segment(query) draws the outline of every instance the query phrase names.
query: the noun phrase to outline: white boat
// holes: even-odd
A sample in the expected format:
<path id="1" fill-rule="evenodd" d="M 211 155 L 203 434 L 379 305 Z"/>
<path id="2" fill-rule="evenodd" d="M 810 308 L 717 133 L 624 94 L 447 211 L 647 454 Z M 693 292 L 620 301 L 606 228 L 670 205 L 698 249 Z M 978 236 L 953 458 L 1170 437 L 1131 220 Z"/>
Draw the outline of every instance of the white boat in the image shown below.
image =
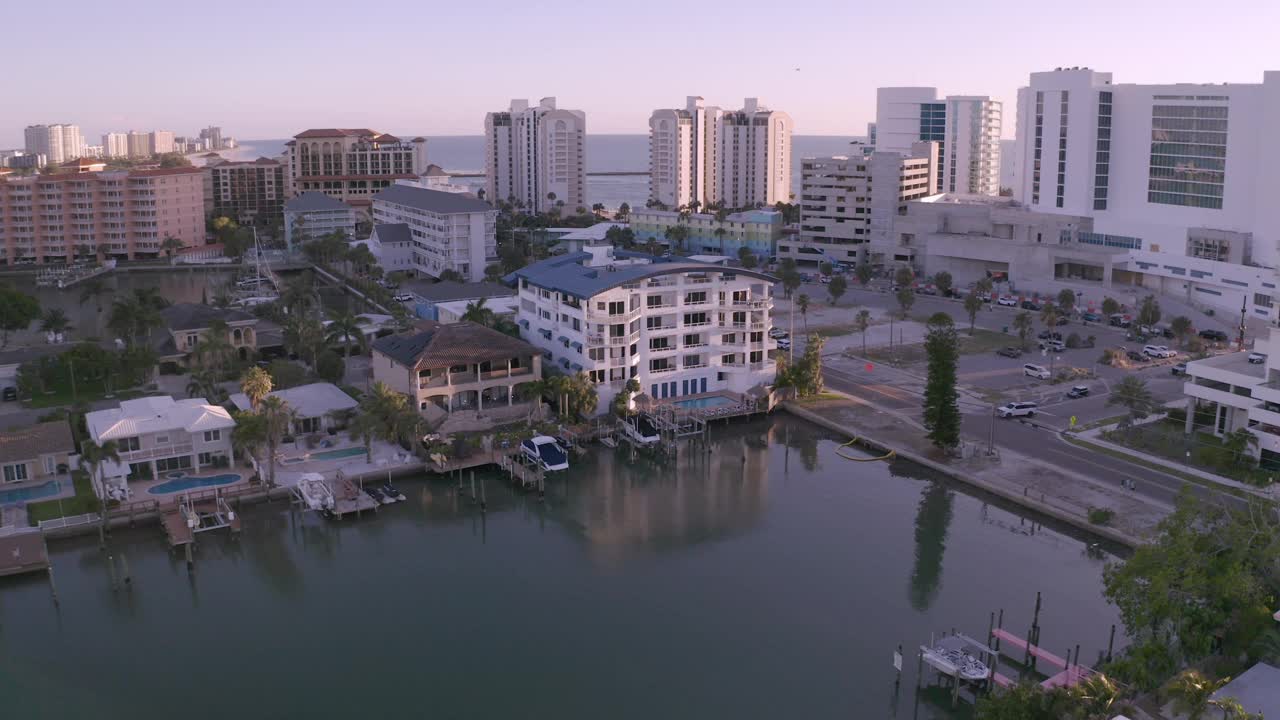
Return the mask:
<path id="1" fill-rule="evenodd" d="M 654 445 L 660 441 L 660 433 L 648 415 L 641 413 L 625 420 L 623 424 L 623 430 L 632 442 L 642 445 Z"/>
<path id="2" fill-rule="evenodd" d="M 297 484 L 298 493 L 308 508 L 316 511 L 332 510 L 334 506 L 334 499 L 332 491 L 325 481 L 323 476 L 317 473 L 306 473 L 299 480 Z"/>
<path id="3" fill-rule="evenodd" d="M 942 638 L 936 642 L 932 648 L 921 646 L 924 661 L 941 673 L 969 682 L 982 682 L 991 678 L 991 669 L 981 660 L 969 652 L 971 643 L 980 647 L 982 646 L 962 636 L 955 635 Z"/>
<path id="4" fill-rule="evenodd" d="M 567 470 L 569 466 L 567 454 L 551 436 L 537 435 L 522 442 L 521 447 L 524 454 L 547 471 L 558 471 Z"/>

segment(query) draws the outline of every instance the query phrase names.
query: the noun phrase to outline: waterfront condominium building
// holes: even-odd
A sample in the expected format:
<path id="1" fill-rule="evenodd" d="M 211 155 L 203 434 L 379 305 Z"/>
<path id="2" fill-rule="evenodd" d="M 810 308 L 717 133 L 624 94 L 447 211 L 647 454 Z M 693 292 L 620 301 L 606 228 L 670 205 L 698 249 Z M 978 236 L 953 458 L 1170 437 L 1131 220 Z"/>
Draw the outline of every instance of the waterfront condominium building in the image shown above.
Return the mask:
<path id="1" fill-rule="evenodd" d="M 373 196 L 399 179 L 412 179 L 422 175 L 427 169 L 427 140 L 421 137 L 405 140 L 369 129 L 309 129 L 295 136 L 286 146 L 290 195 L 310 191 L 321 192 L 356 208 L 368 208 Z"/>
<path id="2" fill-rule="evenodd" d="M 713 204 L 715 198 L 719 123 L 722 112 L 719 108 L 705 106 L 702 97 L 688 96 L 684 109 L 657 109 L 650 116 L 650 200 L 660 207 L 673 208 L 684 207 L 695 201 L 703 207 Z"/>
<path id="3" fill-rule="evenodd" d="M 55 124 L 51 125 L 34 125 L 26 127 L 24 133 L 26 154 L 44 154 L 49 164 L 59 165 L 67 161 L 81 157 L 83 151 L 84 141 L 78 126 L 67 124 Z"/>
<path id="4" fill-rule="evenodd" d="M 598 412 L 608 412 L 609 404 L 631 378 L 637 380 L 642 391 L 658 402 L 716 391 L 746 392 L 773 383 L 775 367 L 768 354 L 775 344 L 769 339 L 772 277 L 758 271 L 619 251 L 602 242 L 591 242 L 581 252 L 546 259 L 516 271 L 519 303 L 517 321 L 522 337 L 539 348 L 546 362 L 565 374 L 584 373 L 593 381 L 599 396 Z"/>
<path id="5" fill-rule="evenodd" d="M 197 167 L 126 171 L 64 172 L 35 176 L 0 178 L 0 265 L 21 262 L 64 262 L 74 258 L 80 245 L 94 248 L 105 257 L 128 259 L 159 257 L 164 238 L 173 237 L 190 247 L 204 244 L 205 229 L 202 173 Z"/>
<path id="6" fill-rule="evenodd" d="M 713 254 L 737 258 L 740 250 L 744 247 L 755 256 L 762 259 L 775 257 L 777 245 L 784 233 L 784 218 L 781 212 L 774 210 L 751 210 L 728 214 L 721 222 L 714 213 L 691 213 L 682 217 L 678 211 L 653 208 L 640 208 L 631 211 L 629 225 L 635 235 L 637 243 L 644 244 L 650 241 L 665 245 L 670 243 L 668 233 L 671 228 L 684 227 L 688 237 L 681 244 L 684 249 L 696 254 Z"/>
<path id="7" fill-rule="evenodd" d="M 744 208 L 773 205 L 779 202 L 789 202 L 791 198 L 791 139 L 793 123 L 788 113 L 767 109 L 755 98 L 746 98 L 743 109 L 720 112 L 716 155 L 713 200 L 731 208 Z"/>
<path id="8" fill-rule="evenodd" d="M 129 154 L 128 135 L 124 133 L 104 133 L 102 137 L 103 157 L 108 158 L 114 158 L 127 157 Z"/>
<path id="9" fill-rule="evenodd" d="M 150 150 L 152 155 L 172 153 L 175 149 L 174 132 L 170 131 L 157 130 L 151 132 L 149 142 Z"/>
<path id="10" fill-rule="evenodd" d="M 354 239 L 356 232 L 357 213 L 350 205 L 318 191 L 306 191 L 289 199 L 284 203 L 283 212 L 285 238 L 287 247 L 292 248 L 338 232 L 349 240 Z"/>
<path id="11" fill-rule="evenodd" d="M 1093 216 L 1093 233 L 1076 234 L 1067 241 L 1095 244 L 1122 253 L 1099 278 L 1106 285 L 1159 293 L 1192 305 L 1203 305 L 1238 314 L 1243 304 L 1249 317 L 1275 321 L 1280 301 L 1275 267 L 1280 267 L 1280 205 L 1273 199 L 1280 188 L 1280 147 L 1272 131 L 1280 125 L 1280 72 L 1267 71 L 1259 84 L 1113 84 L 1111 74 L 1086 68 L 1062 68 L 1031 74 L 1029 84 L 1018 92 L 1014 195 L 1034 211 Z"/>
<path id="12" fill-rule="evenodd" d="M 896 87 L 877 89 L 877 111 L 872 144 L 876 150 L 909 154 L 913 144 L 920 141 L 938 142 L 938 175 L 935 186 L 937 192 L 995 195 L 999 193 L 1000 139 L 1002 124 L 1002 103 L 985 96 L 950 96 L 940 100 L 934 87 Z"/>
<path id="13" fill-rule="evenodd" d="M 232 218 L 242 225 L 260 224 L 269 225 L 281 221 L 286 189 L 284 166 L 278 161 L 266 158 L 259 158 L 253 161 L 237 162 L 221 162 L 206 166 L 202 169 L 206 177 L 209 193 L 207 199 L 208 209 L 213 216 L 224 216 Z"/>
<path id="14" fill-rule="evenodd" d="M 413 244 L 413 270 L 437 278 L 450 269 L 462 276 L 465 281 L 480 281 L 484 279 L 486 265 L 498 261 L 496 234 L 497 210 L 487 203 L 468 195 L 397 183 L 381 191 L 373 197 L 372 215 L 382 238 L 387 237 L 387 226 L 405 224 Z"/>
<path id="15" fill-rule="evenodd" d="M 151 147 L 151 137 L 150 133 L 130 130 L 127 134 L 127 140 L 128 154 L 130 158 L 147 158 L 152 154 Z"/>
<path id="16" fill-rule="evenodd" d="M 486 198 L 494 203 L 505 201 L 533 212 L 543 212 L 555 207 L 566 207 L 571 214 L 579 207 L 587 207 L 585 176 L 585 154 L 586 114 L 579 110 L 557 109 L 555 97 L 546 97 L 532 108 L 526 100 L 512 100 L 508 111 L 487 113 L 485 117 L 485 140 Z"/>
<path id="17" fill-rule="evenodd" d="M 937 172 L 937 143 L 917 141 L 909 149 L 909 155 L 891 151 L 869 152 L 863 155 L 803 158 L 801 162 L 800 234 L 779 244 L 778 256 L 815 264 L 823 262 L 852 264 L 864 262 L 883 268 L 913 261 L 912 253 L 899 247 L 894 239 L 893 224 L 906 210 L 907 202 L 933 194 Z"/>

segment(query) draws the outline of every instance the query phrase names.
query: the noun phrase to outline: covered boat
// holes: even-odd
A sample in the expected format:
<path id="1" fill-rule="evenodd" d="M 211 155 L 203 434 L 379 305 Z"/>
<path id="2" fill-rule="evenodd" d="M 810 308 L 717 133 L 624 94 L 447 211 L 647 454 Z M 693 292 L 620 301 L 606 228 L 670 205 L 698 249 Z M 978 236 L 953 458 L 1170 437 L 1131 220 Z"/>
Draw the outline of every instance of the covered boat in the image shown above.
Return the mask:
<path id="1" fill-rule="evenodd" d="M 525 455 L 544 469 L 548 471 L 556 471 L 567 470 L 569 465 L 567 453 L 559 445 L 553 437 L 542 435 L 537 435 L 522 442 L 521 448 Z"/>

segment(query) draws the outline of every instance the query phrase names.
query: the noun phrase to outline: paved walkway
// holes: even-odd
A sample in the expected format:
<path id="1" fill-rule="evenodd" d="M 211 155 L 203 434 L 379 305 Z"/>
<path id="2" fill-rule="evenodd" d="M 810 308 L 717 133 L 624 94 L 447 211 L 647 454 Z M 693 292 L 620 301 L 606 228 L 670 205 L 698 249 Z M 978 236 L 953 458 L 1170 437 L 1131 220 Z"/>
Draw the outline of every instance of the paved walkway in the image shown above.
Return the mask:
<path id="1" fill-rule="evenodd" d="M 1126 545 L 1135 546 L 1154 534 L 1156 524 L 1172 510 L 1168 505 L 1130 493 L 1027 455 L 1000 448 L 997 456 L 986 456 L 984 443 L 975 437 L 963 439 L 976 450 L 967 460 L 951 457 L 933 447 L 925 437 L 923 428 L 907 414 L 877 407 L 863 400 L 840 394 L 840 398 L 790 403 L 788 409 L 853 435 L 896 450 L 903 457 L 920 462 L 965 482 Z M 1087 522 L 1090 508 L 1106 508 L 1114 511 L 1113 519 L 1108 527 L 1100 527 Z"/>

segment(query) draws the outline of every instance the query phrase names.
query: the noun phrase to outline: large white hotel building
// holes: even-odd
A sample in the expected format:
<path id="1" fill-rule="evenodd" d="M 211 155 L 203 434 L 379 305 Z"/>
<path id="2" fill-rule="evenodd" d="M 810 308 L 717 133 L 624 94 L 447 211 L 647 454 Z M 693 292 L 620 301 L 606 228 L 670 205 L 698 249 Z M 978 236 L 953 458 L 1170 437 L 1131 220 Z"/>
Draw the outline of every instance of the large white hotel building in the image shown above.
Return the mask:
<path id="1" fill-rule="evenodd" d="M 1107 287 L 1169 294 L 1191 304 L 1239 313 L 1243 304 L 1248 316 L 1275 321 L 1280 250 L 1280 204 L 1274 200 L 1280 185 L 1280 146 L 1274 131 L 1280 124 L 1280 72 L 1266 72 L 1258 84 L 1113 84 L 1111 74 L 1084 68 L 1064 68 L 1031 74 L 1029 85 L 1018 92 L 1014 197 L 1032 211 L 1093 218 L 1090 232 L 1063 231 L 1060 242 L 1110 253 L 1098 278 Z"/>
<path id="2" fill-rule="evenodd" d="M 877 89 L 877 119 L 872 129 L 874 151 L 910 154 L 914 144 L 921 141 L 938 143 L 936 191 L 963 194 L 998 195 L 1000 187 L 1000 137 L 1002 129 L 1002 103 L 985 96 L 949 96 L 940 100 L 934 87 L 893 87 Z"/>
<path id="3" fill-rule="evenodd" d="M 582 111 L 557 108 L 555 97 L 547 97 L 531 108 L 527 100 L 512 100 L 508 111 L 487 113 L 485 119 L 485 137 L 486 199 L 494 203 L 507 201 L 533 212 L 543 212 L 562 205 L 570 214 L 587 205 L 585 175 L 586 170 L 585 151 L 586 115 Z"/>
<path id="4" fill-rule="evenodd" d="M 544 260 L 514 272 L 519 288 L 517 317 L 522 337 L 542 350 L 546 363 L 567 374 L 583 372 L 596 384 L 602 412 L 632 377 L 638 381 L 642 391 L 658 401 L 723 390 L 744 393 L 758 385 L 771 385 L 776 369 L 768 353 L 775 345 L 769 338 L 772 277 L 757 271 L 616 251 L 610 244 L 592 243 L 581 252 Z"/>

